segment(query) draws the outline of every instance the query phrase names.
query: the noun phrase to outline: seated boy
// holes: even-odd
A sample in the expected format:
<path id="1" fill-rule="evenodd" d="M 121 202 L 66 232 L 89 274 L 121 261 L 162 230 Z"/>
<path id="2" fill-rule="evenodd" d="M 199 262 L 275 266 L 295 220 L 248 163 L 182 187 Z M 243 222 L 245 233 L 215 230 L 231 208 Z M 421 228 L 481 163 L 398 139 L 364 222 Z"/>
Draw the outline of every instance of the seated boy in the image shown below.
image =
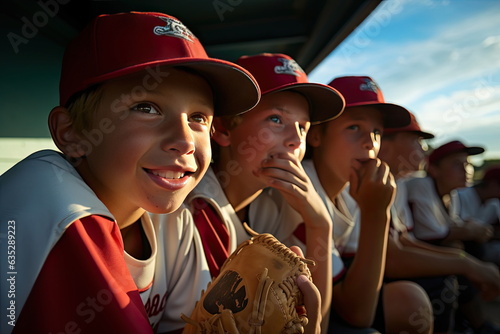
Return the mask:
<path id="1" fill-rule="evenodd" d="M 464 187 L 472 182 L 473 168 L 469 161 L 469 156 L 484 153 L 484 148 L 476 146 L 468 146 L 457 140 L 453 140 L 434 149 L 428 157 L 426 169 L 427 176 L 422 178 L 413 178 L 405 182 L 409 204 L 412 214 L 414 228 L 413 233 L 416 238 L 434 245 L 449 246 L 457 248 L 475 257 L 480 257 L 482 253 L 482 244 L 492 238 L 493 230 L 491 226 L 483 225 L 474 221 L 470 221 L 465 224 L 460 221 L 455 221 L 450 214 L 450 195 L 452 190 Z M 498 333 L 498 329 L 492 328 L 486 321 L 480 306 L 480 295 L 471 281 L 466 276 L 458 276 L 458 282 L 460 289 L 458 300 L 459 307 L 457 313 L 455 325 L 470 327 L 478 333 L 482 331 Z M 468 323 L 462 322 L 465 318 Z"/>
<path id="2" fill-rule="evenodd" d="M 11 307 L 10 322 L 3 320 L 1 333 L 152 333 L 161 316 L 165 298 L 171 292 L 166 289 L 164 266 L 155 257 L 164 250 L 159 248 L 151 221 L 145 212 L 168 213 L 177 209 L 207 170 L 210 159 L 210 131 L 213 116 L 240 113 L 252 108 L 259 100 L 259 89 L 249 73 L 237 65 L 208 57 L 198 39 L 176 18 L 160 13 L 142 13 L 134 12 L 100 16 L 93 20 L 67 48 L 64 56 L 60 84 L 60 106 L 54 107 L 49 116 L 49 126 L 52 138 L 62 153 L 48 150 L 37 152 L 23 160 L 0 177 L 0 225 L 2 233 L 12 232 L 16 243 L 9 243 L 15 255 L 8 271 L 2 269 L 1 278 L 2 292 L 6 291 L 7 277 L 15 283 L 15 297 L 2 296 L 2 310 Z M 149 305 L 147 313 L 143 304 Z"/>
<path id="3" fill-rule="evenodd" d="M 312 158 L 303 162 L 304 168 L 328 210 L 334 224 L 333 239 L 344 268 L 342 273 L 333 277 L 333 300 L 330 319 L 329 330 L 335 332 L 371 332 L 368 328 L 372 327 L 383 333 L 397 333 L 404 331 L 411 333 L 428 333 L 432 331 L 431 305 L 425 293 L 419 286 L 410 282 L 393 282 L 382 286 L 389 226 L 389 209 L 393 199 L 395 187 L 393 178 L 386 164 L 377 159 L 383 128 L 404 126 L 410 122 L 408 111 L 400 106 L 385 102 L 381 91 L 370 77 L 341 77 L 333 80 L 330 85 L 341 93 L 346 101 L 346 109 L 340 117 L 313 127 L 308 135 L 308 153 Z M 284 205 L 280 205 L 276 216 L 281 231 L 290 234 L 291 226 L 296 229 L 289 238 L 293 244 L 304 237 L 300 217 L 295 218 Z M 269 201 L 264 195 L 253 206 L 255 214 L 262 210 L 258 206 Z M 267 195 L 277 201 L 275 192 L 269 191 Z M 397 299 L 404 299 L 406 303 L 400 303 Z"/>
<path id="4" fill-rule="evenodd" d="M 406 127 L 385 129 L 382 138 L 382 143 L 379 157 L 388 164 L 396 179 L 397 187 L 396 196 L 391 213 L 391 234 L 388 240 L 388 246 L 385 276 L 387 280 L 402 279 L 410 279 L 419 284 L 426 290 L 432 303 L 434 312 L 434 333 L 449 333 L 453 328 L 454 311 L 456 307 L 458 294 L 464 290 L 457 291 L 455 275 L 464 276 L 476 284 L 490 299 L 500 294 L 500 276 L 496 267 L 480 261 L 460 250 L 448 247 L 435 246 L 418 240 L 412 236 L 413 221 L 407 199 L 405 183 L 422 168 L 425 161 L 425 153 L 423 149 L 423 140 L 434 138 L 432 134 L 422 131 L 415 117 L 412 114 L 412 122 Z"/>
<path id="5" fill-rule="evenodd" d="M 486 226 L 491 226 L 495 229 L 496 233 L 494 233 L 493 238 L 482 245 L 482 249 L 483 253 L 481 257 L 484 261 L 493 262 L 500 267 L 500 231 L 499 227 L 500 209 L 500 166 L 496 165 L 487 169 L 478 184 L 471 187 L 466 187 L 455 189 L 451 191 L 450 215 L 454 221 L 466 224 L 472 220 Z"/>
<path id="6" fill-rule="evenodd" d="M 408 193 L 408 199 L 412 212 L 414 224 L 414 235 L 419 239 L 429 242 L 447 245 L 462 245 L 464 241 L 483 242 L 492 237 L 492 229 L 475 222 L 463 225 L 453 221 L 449 213 L 451 191 L 458 188 L 465 187 L 471 180 L 473 171 L 468 161 L 469 156 L 484 153 L 483 147 L 465 146 L 461 141 L 451 141 L 433 150 L 429 156 L 426 170 L 427 176 L 423 178 L 414 178 L 406 182 Z"/>
<path id="7" fill-rule="evenodd" d="M 305 139 L 311 123 L 317 123 L 337 117 L 343 111 L 344 101 L 337 91 L 325 85 L 309 83 L 306 75 L 296 62 L 287 55 L 279 54 L 261 54 L 241 57 L 237 62 L 255 76 L 262 91 L 262 98 L 257 106 L 245 114 L 234 117 L 215 118 L 213 139 L 216 144 L 214 148 L 214 162 L 204 178 L 188 198 L 192 208 L 194 217 L 213 276 L 217 275 L 219 267 L 236 246 L 249 237 L 242 224 L 245 220 L 253 227 L 253 221 L 248 219 L 248 205 L 268 186 L 278 189 L 285 197 L 303 216 L 311 238 L 306 256 L 315 260 L 316 266 L 311 268 L 314 282 L 321 293 L 323 310 L 327 310 L 331 296 L 331 257 L 330 253 L 332 224 L 327 212 L 299 163 L 305 153 Z M 265 215 L 261 217 L 261 224 L 274 223 Z"/>

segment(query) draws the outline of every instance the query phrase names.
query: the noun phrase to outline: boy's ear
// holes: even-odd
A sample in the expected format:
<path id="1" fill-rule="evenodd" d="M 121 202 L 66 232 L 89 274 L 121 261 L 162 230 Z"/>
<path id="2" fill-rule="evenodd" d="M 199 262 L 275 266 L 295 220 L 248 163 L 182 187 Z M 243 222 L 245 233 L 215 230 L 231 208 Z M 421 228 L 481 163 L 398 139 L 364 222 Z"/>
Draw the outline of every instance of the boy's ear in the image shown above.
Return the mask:
<path id="1" fill-rule="evenodd" d="M 319 147 L 321 143 L 321 129 L 322 129 L 321 125 L 313 125 L 315 126 L 311 126 L 307 135 L 307 143 L 312 147 Z"/>
<path id="2" fill-rule="evenodd" d="M 212 139 L 219 145 L 223 147 L 229 146 L 231 143 L 230 136 L 230 132 L 224 124 L 223 120 L 219 117 L 215 117 L 213 121 L 213 130 Z"/>
<path id="3" fill-rule="evenodd" d="M 49 115 L 48 125 L 52 137 L 57 147 L 66 155 L 73 158 L 80 158 L 86 155 L 86 151 L 78 131 L 75 129 L 67 108 L 66 108 L 60 106 L 53 108 Z"/>

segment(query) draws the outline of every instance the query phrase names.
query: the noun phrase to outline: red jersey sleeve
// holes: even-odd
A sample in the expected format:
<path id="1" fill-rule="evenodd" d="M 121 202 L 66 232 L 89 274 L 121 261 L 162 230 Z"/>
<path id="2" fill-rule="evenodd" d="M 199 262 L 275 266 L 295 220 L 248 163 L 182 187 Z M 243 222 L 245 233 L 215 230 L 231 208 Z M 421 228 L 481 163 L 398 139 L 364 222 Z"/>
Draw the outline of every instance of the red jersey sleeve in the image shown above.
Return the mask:
<path id="1" fill-rule="evenodd" d="M 153 333 L 135 284 L 124 261 L 123 244 L 118 226 L 111 220 L 98 216 L 89 216 L 75 222 L 68 227 L 47 257 L 16 323 L 13 333 L 117 333 L 124 334 Z"/>

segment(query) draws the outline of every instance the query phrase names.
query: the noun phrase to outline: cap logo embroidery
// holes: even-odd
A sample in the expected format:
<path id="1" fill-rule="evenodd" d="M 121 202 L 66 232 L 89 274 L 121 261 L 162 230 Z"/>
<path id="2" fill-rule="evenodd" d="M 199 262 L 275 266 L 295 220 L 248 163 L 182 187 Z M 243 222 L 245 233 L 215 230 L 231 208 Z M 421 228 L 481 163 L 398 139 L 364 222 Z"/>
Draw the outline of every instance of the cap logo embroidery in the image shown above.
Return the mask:
<path id="1" fill-rule="evenodd" d="M 166 22 L 166 26 L 156 26 L 153 30 L 156 35 L 163 35 L 176 37 L 184 39 L 188 41 L 193 42 L 196 38 L 192 32 L 181 22 L 167 17 L 157 17 Z"/>
<path id="2" fill-rule="evenodd" d="M 296 76 L 300 76 L 299 72 L 304 73 L 302 69 L 295 60 L 293 60 L 282 58 L 278 58 L 279 61 L 283 63 L 283 65 L 281 66 L 275 66 L 274 71 L 278 74 L 287 74 Z"/>
<path id="3" fill-rule="evenodd" d="M 359 88 L 363 91 L 371 91 L 377 94 L 379 90 L 379 88 L 376 83 L 371 80 L 367 79 L 364 79 L 364 83 L 361 84 Z"/>

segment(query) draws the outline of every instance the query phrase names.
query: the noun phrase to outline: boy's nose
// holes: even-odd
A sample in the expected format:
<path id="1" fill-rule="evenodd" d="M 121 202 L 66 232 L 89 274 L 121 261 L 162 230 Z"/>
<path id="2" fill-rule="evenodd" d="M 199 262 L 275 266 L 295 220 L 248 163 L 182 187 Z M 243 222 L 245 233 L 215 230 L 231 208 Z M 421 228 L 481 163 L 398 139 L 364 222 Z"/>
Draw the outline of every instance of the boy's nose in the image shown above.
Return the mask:
<path id="1" fill-rule="evenodd" d="M 363 141 L 362 145 L 365 150 L 369 151 L 369 157 L 374 160 L 377 156 L 380 149 L 380 143 L 377 139 L 377 135 L 372 132 L 368 133 L 363 136 Z"/>
<path id="2" fill-rule="evenodd" d="M 285 141 L 285 147 L 289 147 L 294 149 L 300 147 L 304 139 L 304 136 L 300 127 L 298 123 L 295 123 L 295 124 L 287 126 L 285 132 L 286 130 Z"/>
<path id="3" fill-rule="evenodd" d="M 375 135 L 375 134 L 371 133 L 366 133 L 363 137 L 363 145 L 365 148 L 370 150 L 375 148 L 377 145 L 377 141 Z"/>
<path id="4" fill-rule="evenodd" d="M 172 124 L 166 129 L 167 135 L 164 139 L 162 149 L 166 151 L 176 151 L 180 154 L 193 154 L 195 150 L 195 143 L 193 133 L 186 119 L 182 121 Z"/>

